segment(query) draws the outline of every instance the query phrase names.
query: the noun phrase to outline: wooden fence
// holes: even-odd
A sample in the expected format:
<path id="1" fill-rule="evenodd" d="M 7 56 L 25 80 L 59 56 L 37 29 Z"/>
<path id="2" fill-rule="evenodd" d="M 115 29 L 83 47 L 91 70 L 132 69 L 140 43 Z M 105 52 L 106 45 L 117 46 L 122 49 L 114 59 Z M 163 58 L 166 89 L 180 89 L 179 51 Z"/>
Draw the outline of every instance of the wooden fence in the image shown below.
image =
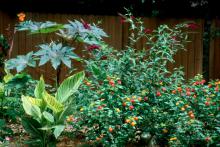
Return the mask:
<path id="1" fill-rule="evenodd" d="M 120 23 L 120 17 L 116 16 L 95 16 L 85 15 L 61 14 L 57 14 L 27 13 L 27 19 L 31 19 L 37 21 L 47 21 L 45 20 L 55 21 L 59 23 L 65 23 L 69 20 L 78 19 L 76 20 L 83 19 L 90 23 L 95 22 L 102 21 L 101 28 L 110 36 L 104 40 L 116 49 L 120 49 L 124 47 L 128 41 L 128 34 L 129 36 L 128 25 Z M 203 56 L 202 52 L 203 44 L 202 40 L 203 30 L 203 20 L 197 19 L 196 21 L 200 26 L 196 33 L 192 33 L 189 37 L 191 41 L 186 47 L 187 51 L 180 51 L 175 57 L 176 62 L 174 65 L 170 64 L 168 66 L 170 70 L 174 67 L 183 66 L 186 75 L 184 76 L 188 79 L 191 78 L 198 73 L 202 73 L 202 62 Z M 13 52 L 13 56 L 17 55 L 24 54 L 32 50 L 36 50 L 35 46 L 40 43 L 42 43 L 42 38 L 38 35 L 33 35 L 31 36 L 24 32 L 20 32 L 15 35 L 15 38 Z M 163 19 L 147 18 L 143 18 L 147 28 L 153 29 L 162 24 L 174 25 L 190 19 Z M 41 69 L 30 70 L 31 74 L 36 78 L 42 73 L 49 81 L 53 81 L 54 76 L 55 72 L 50 65 L 46 65 Z M 16 17 L 11 17 L 4 13 L 0 11 L 0 33 L 6 33 L 5 28 L 7 28 L 9 24 L 13 25 L 16 21 Z M 61 73 L 61 78 L 63 78 L 67 71 L 65 67 L 63 67 Z M 143 41 L 141 41 L 135 46 L 138 48 L 143 48 L 144 46 Z M 79 54 L 81 54 L 81 50 L 77 48 L 76 51 Z M 216 70 L 211 70 L 215 72 L 220 70 L 216 66 Z M 51 36 L 47 36 L 46 38 L 48 41 Z M 220 46 L 216 44 L 215 46 L 219 48 Z M 220 58 L 220 51 L 218 51 L 219 55 Z M 76 62 L 76 66 L 80 66 L 77 64 Z M 217 56 L 217 54 L 214 55 Z"/>

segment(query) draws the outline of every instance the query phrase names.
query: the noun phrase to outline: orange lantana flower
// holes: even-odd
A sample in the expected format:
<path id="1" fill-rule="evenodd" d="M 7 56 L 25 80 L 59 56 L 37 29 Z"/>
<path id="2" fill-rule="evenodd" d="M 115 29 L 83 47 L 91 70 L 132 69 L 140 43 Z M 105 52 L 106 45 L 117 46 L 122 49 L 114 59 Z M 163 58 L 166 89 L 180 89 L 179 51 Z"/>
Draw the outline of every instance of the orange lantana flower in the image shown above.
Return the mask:
<path id="1" fill-rule="evenodd" d="M 26 16 L 25 13 L 22 12 L 18 14 L 17 13 L 18 19 L 21 23 L 22 22 L 24 21 Z"/>

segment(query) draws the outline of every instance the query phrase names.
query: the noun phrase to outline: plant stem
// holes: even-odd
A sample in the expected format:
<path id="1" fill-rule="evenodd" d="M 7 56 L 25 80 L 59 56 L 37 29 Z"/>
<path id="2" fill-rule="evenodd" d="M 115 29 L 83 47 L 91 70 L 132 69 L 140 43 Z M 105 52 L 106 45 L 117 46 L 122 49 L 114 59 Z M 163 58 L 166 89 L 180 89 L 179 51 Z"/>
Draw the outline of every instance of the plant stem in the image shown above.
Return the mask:
<path id="1" fill-rule="evenodd" d="M 47 147 L 47 140 L 46 142 L 47 138 L 47 135 L 46 130 L 43 136 L 43 147 Z"/>
<path id="2" fill-rule="evenodd" d="M 60 78 L 61 69 L 61 65 L 59 65 L 56 72 L 56 88 L 60 87 L 59 86 Z"/>

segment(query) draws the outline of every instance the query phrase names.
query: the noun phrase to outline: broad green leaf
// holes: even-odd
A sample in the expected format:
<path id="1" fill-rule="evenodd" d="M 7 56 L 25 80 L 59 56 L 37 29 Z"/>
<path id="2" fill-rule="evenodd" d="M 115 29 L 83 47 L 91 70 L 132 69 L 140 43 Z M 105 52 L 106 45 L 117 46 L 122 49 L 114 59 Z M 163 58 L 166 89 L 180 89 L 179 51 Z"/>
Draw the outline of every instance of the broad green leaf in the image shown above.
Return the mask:
<path id="1" fill-rule="evenodd" d="M 40 108 L 36 105 L 32 104 L 32 102 L 31 102 L 29 97 L 22 96 L 21 101 L 22 99 L 22 104 L 24 109 L 27 114 L 32 116 L 38 120 L 41 120 L 41 116 L 42 116 Z"/>
<path id="2" fill-rule="evenodd" d="M 44 94 L 44 100 L 47 104 L 48 107 L 56 113 L 61 112 L 59 111 L 63 111 L 64 107 L 63 104 L 56 100 L 54 96 L 53 98 L 53 96 L 49 94 L 45 91 Z"/>
<path id="3" fill-rule="evenodd" d="M 13 74 L 11 74 L 9 70 L 5 68 L 5 72 L 6 74 L 3 79 L 5 83 L 6 83 L 12 79 L 13 78 Z"/>
<path id="4" fill-rule="evenodd" d="M 37 30 L 36 31 L 32 31 L 31 34 L 46 33 L 50 33 L 55 32 L 63 28 L 63 25 L 61 24 L 57 24 L 53 26 L 46 26 L 46 24 L 44 28 L 40 28 Z"/>
<path id="5" fill-rule="evenodd" d="M 24 97 L 33 105 L 35 105 L 39 107 L 42 107 L 44 105 L 44 101 L 41 99 L 34 98 L 29 96 L 22 96 Z"/>
<path id="6" fill-rule="evenodd" d="M 56 98 L 59 102 L 64 103 L 66 102 L 71 95 L 73 95 L 73 93 L 77 91 L 78 88 L 82 82 L 85 76 L 85 74 L 83 70 L 82 72 L 80 72 L 71 76 L 64 80 L 58 89 L 56 94 Z"/>
<path id="7" fill-rule="evenodd" d="M 40 80 L 37 85 L 34 92 L 36 98 L 41 99 L 43 99 L 43 94 L 45 90 L 45 83 L 43 78 L 41 75 Z"/>
<path id="8" fill-rule="evenodd" d="M 41 138 L 43 134 L 42 135 L 42 131 L 41 131 L 37 128 L 41 128 L 41 125 L 38 123 L 40 122 L 38 122 L 32 118 L 27 117 L 23 117 L 22 120 L 22 124 L 26 132 L 30 133 L 31 135 L 31 136 L 39 138 Z"/>
<path id="9" fill-rule="evenodd" d="M 53 115 L 45 111 L 43 113 L 44 118 L 50 122 L 53 123 L 54 122 L 54 118 Z"/>
<path id="10" fill-rule="evenodd" d="M 58 125 L 57 127 L 56 125 L 53 133 L 56 139 L 58 138 L 63 131 L 65 127 L 64 125 Z"/>
<path id="11" fill-rule="evenodd" d="M 44 126 L 38 129 L 41 130 L 47 131 L 53 129 L 55 127 L 48 126 Z"/>

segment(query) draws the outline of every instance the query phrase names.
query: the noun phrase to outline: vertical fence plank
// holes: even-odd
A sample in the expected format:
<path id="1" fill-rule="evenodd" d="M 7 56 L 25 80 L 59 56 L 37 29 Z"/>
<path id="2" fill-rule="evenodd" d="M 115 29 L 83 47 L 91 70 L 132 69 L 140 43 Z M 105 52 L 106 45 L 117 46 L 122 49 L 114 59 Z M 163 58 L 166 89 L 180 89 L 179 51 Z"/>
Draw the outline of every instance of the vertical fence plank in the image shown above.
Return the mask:
<path id="1" fill-rule="evenodd" d="M 128 37 L 130 33 L 128 29 L 128 23 L 120 23 L 120 17 L 116 16 L 99 16 L 85 15 L 63 14 L 49 14 L 30 12 L 26 15 L 31 19 L 37 21 L 47 21 L 45 20 L 55 21 L 59 23 L 67 23 L 68 20 L 72 20 L 76 19 L 78 20 L 83 19 L 89 23 L 96 22 L 101 19 L 102 23 L 99 26 L 105 30 L 110 37 L 103 39 L 110 45 L 117 49 L 122 49 L 129 41 Z M 196 74 L 202 72 L 202 39 L 203 29 L 199 29 L 197 34 L 190 35 L 192 40 L 186 47 L 188 51 L 180 51 L 175 57 L 176 64 L 168 64 L 168 68 L 172 71 L 174 67 L 184 66 L 184 70 L 186 74 L 185 78 L 192 78 Z M 41 35 L 34 35 L 20 34 L 20 32 L 16 34 L 15 38 L 13 56 L 17 55 L 21 53 L 23 54 L 32 50 L 37 50 L 36 45 L 43 42 Z M 183 22 L 185 20 L 175 19 L 169 19 L 147 18 L 143 18 L 146 28 L 153 29 L 157 27 L 161 24 L 167 24 L 172 26 L 179 22 Z M 55 70 L 52 69 L 51 64 L 47 64 L 41 68 L 31 70 L 31 74 L 36 78 L 39 78 L 39 75 L 42 74 L 46 76 L 45 78 L 51 83 L 53 83 L 55 75 Z M 210 56 L 210 62 L 212 62 L 210 67 L 210 71 L 213 77 L 217 76 L 216 72 L 220 70 L 214 63 L 217 63 L 218 59 L 217 59 L 219 51 L 217 50 L 218 44 L 216 39 L 211 43 Z M 3 18 L 8 16 L 0 11 L 0 31 L 2 32 L 5 26 L 8 22 Z M 84 50 L 85 46 L 81 44 L 73 44 L 73 47 L 76 47 L 75 52 L 81 56 L 83 56 L 82 50 Z M 144 49 L 146 40 L 142 39 L 134 46 L 138 49 Z M 61 79 L 65 78 L 68 71 L 66 66 L 62 66 L 62 74 L 60 75 Z M 49 38 L 57 39 L 52 35 L 48 35 L 47 37 L 43 37 L 43 40 L 50 41 L 52 40 Z M 77 62 L 74 61 L 73 64 L 80 70 L 82 70 L 82 66 Z M 198 19 L 198 23 L 203 27 L 203 21 Z"/>

